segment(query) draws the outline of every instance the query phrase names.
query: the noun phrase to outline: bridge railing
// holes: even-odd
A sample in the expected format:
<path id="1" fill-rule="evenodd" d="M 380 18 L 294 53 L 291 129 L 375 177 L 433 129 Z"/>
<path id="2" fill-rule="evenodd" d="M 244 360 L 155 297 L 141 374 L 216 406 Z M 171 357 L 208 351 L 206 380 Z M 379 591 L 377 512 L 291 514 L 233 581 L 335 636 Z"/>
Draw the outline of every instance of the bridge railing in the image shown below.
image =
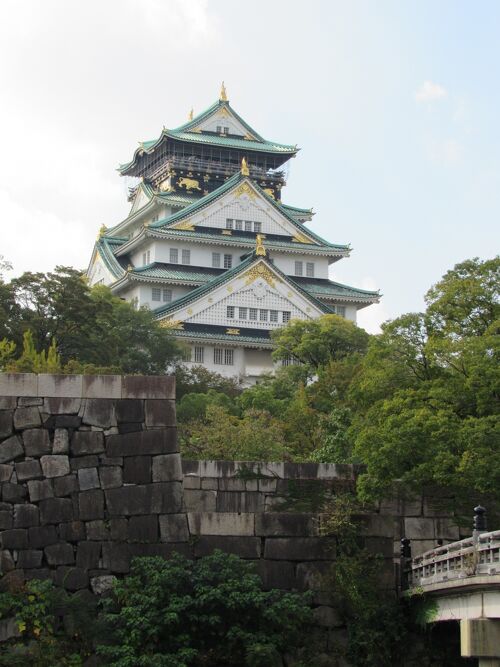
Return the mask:
<path id="1" fill-rule="evenodd" d="M 465 539 L 435 548 L 426 552 L 419 556 L 407 561 L 406 576 L 406 586 L 412 588 L 475 576 L 483 576 L 500 574 L 500 530 L 489 532 L 484 532 Z"/>

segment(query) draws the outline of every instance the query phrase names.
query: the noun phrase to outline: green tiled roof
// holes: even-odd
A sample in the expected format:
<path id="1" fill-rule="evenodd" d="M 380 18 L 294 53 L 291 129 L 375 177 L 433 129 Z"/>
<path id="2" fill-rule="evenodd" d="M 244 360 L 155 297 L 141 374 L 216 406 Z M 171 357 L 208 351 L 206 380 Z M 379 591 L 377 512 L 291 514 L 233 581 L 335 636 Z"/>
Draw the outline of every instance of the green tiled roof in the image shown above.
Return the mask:
<path id="1" fill-rule="evenodd" d="M 125 270 L 114 254 L 113 247 L 117 247 L 123 243 L 126 239 L 114 238 L 108 238 L 102 235 L 96 243 L 96 250 L 106 266 L 113 276 L 116 278 L 123 277 Z"/>
<path id="2" fill-rule="evenodd" d="M 257 141 L 265 143 L 265 139 L 261 136 L 233 109 L 228 101 L 219 100 L 215 102 L 215 103 L 186 123 L 174 129 L 174 131 L 186 132 L 195 128 L 206 119 L 208 118 L 221 108 L 225 108 L 244 126 L 248 133 L 254 136 Z"/>
<path id="3" fill-rule="evenodd" d="M 361 289 L 324 279 L 314 279 L 300 278 L 295 276 L 290 278 L 291 281 L 301 286 L 307 292 L 314 295 L 319 298 L 329 298 L 350 299 L 348 300 L 358 299 L 362 301 L 372 301 L 380 297 L 379 291 L 370 291 Z"/>
<path id="4" fill-rule="evenodd" d="M 230 334 L 226 333 L 229 327 L 217 325 L 213 325 L 192 323 L 184 323 L 183 329 L 173 329 L 172 333 L 177 337 L 206 340 L 226 341 L 233 344 L 247 343 L 267 347 L 273 346 L 270 340 L 269 330 L 265 329 L 256 329 L 240 327 L 235 327 L 240 330 L 240 334 Z"/>
<path id="5" fill-rule="evenodd" d="M 163 263 L 154 263 L 136 268 L 132 271 L 132 275 L 145 279 L 150 278 L 176 281 L 193 282 L 198 284 L 207 282 L 224 272 L 224 269 L 218 269 L 207 267 L 196 267 L 180 266 L 175 264 Z"/>
<path id="6" fill-rule="evenodd" d="M 160 221 L 155 222 L 150 225 L 150 229 L 166 228 L 200 210 L 217 199 L 247 178 L 242 175 L 240 171 L 231 177 L 224 183 L 220 187 L 177 212 Z M 348 246 L 334 246 L 308 229 L 306 230 L 280 203 L 276 201 L 266 193 L 255 182 L 248 179 L 252 186 L 275 208 L 298 230 L 300 234 L 305 234 L 322 246 L 348 249 Z M 188 234 L 193 234 L 193 232 L 188 232 Z"/>
<path id="7" fill-rule="evenodd" d="M 265 257 L 258 257 L 253 253 L 238 265 L 211 280 L 168 304 L 163 305 L 154 310 L 154 314 L 159 318 L 171 311 L 176 310 L 211 292 L 216 287 L 232 279 L 255 263 L 259 260 L 267 263 L 269 267 L 281 277 L 285 283 L 290 283 L 310 301 L 314 303 L 322 312 L 330 312 L 330 308 L 290 279 Z"/>

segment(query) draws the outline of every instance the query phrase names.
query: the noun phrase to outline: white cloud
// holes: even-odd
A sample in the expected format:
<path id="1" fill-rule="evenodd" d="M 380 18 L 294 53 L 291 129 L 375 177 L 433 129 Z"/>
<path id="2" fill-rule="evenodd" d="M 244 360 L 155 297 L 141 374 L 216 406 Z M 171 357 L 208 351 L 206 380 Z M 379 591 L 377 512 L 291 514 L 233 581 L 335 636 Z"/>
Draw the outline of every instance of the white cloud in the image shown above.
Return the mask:
<path id="1" fill-rule="evenodd" d="M 427 152 L 429 157 L 432 161 L 444 164 L 455 164 L 461 162 L 463 155 L 463 147 L 461 143 L 454 139 L 449 139 L 442 141 L 433 141 L 429 143 Z"/>
<path id="2" fill-rule="evenodd" d="M 445 98 L 448 94 L 446 89 L 439 84 L 426 80 L 414 94 L 415 100 L 420 103 L 426 103 Z"/>
<path id="3" fill-rule="evenodd" d="M 382 298 L 380 303 L 370 305 L 357 312 L 357 324 L 371 334 L 377 334 L 381 332 L 380 325 L 389 319 L 389 315 Z M 361 281 L 361 288 L 367 290 L 377 290 L 378 287 L 374 278 L 367 276 Z"/>

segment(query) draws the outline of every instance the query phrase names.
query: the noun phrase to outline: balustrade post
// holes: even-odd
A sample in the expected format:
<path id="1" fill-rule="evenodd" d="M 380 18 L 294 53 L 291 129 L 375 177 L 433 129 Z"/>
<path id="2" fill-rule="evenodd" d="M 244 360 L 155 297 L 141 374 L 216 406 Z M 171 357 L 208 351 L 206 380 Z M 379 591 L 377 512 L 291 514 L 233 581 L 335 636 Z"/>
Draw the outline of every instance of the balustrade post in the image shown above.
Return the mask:
<path id="1" fill-rule="evenodd" d="M 486 510 L 483 506 L 479 505 L 474 508 L 473 529 L 473 537 L 474 543 L 477 543 L 479 536 L 483 533 L 487 532 L 487 523 Z"/>

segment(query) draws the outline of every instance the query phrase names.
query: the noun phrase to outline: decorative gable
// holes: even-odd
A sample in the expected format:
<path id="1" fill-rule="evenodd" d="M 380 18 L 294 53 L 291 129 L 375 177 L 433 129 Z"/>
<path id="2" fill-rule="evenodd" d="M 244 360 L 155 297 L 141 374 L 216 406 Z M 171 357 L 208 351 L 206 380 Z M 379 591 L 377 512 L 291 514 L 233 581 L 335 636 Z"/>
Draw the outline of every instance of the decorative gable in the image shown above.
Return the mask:
<path id="1" fill-rule="evenodd" d="M 194 292 L 191 298 L 185 297 L 177 309 L 173 303 L 166 318 L 184 322 L 221 325 L 234 328 L 247 327 L 269 330 L 282 326 L 290 319 L 310 319 L 320 316 L 323 312 L 318 304 L 309 299 L 287 280 L 285 276 L 277 271 L 265 260 L 257 259 L 242 270 L 234 273 L 232 278 L 213 286 L 213 290 L 201 288 L 198 298 Z"/>
<path id="2" fill-rule="evenodd" d="M 129 215 L 130 215 L 138 211 L 151 201 L 151 195 L 147 193 L 143 185 L 144 184 L 139 184 L 132 205 Z"/>
<path id="3" fill-rule="evenodd" d="M 210 132 L 219 134 L 234 135 L 250 140 L 258 140 L 256 136 L 249 132 L 248 128 L 232 113 L 232 110 L 225 105 L 222 105 L 206 118 L 190 130 L 192 132 Z"/>

